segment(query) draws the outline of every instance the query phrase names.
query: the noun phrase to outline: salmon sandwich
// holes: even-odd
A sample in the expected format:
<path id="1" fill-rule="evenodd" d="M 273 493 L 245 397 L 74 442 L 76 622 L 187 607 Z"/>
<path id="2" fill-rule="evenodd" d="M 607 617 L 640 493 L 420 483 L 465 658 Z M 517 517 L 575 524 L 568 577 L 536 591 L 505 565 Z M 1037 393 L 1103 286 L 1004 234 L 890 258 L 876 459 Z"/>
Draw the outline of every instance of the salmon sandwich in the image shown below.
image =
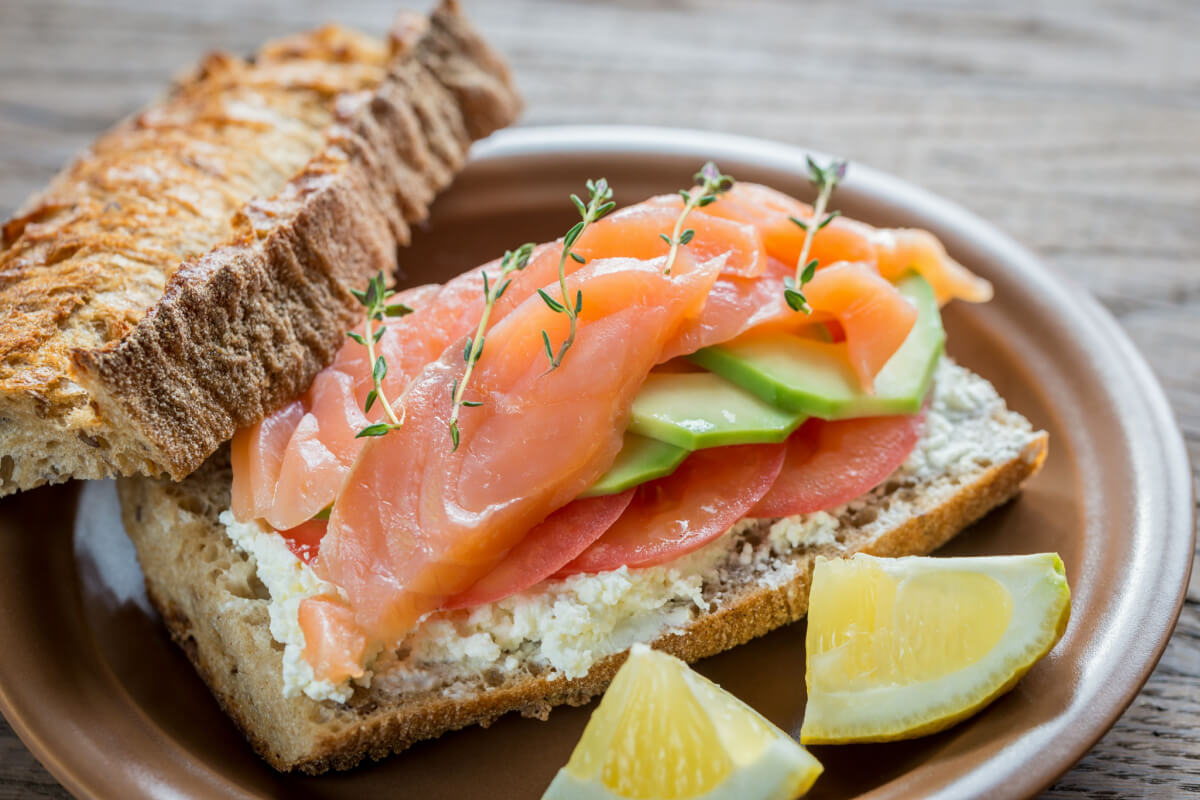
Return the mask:
<path id="1" fill-rule="evenodd" d="M 988 382 L 944 356 L 943 304 L 988 301 L 992 287 L 951 259 L 934 236 L 921 230 L 876 228 L 827 211 L 845 165 L 810 166 L 819 197 L 812 207 L 765 186 L 735 182 L 709 163 L 684 191 L 615 210 L 611 186 L 597 178 L 571 199 L 580 220 L 555 242 L 523 244 L 442 284 L 394 289 L 385 270 L 354 291 L 359 317 L 340 334 L 341 348 L 305 388 L 235 434 L 230 442 L 183 481 L 137 476 L 119 482 L 125 525 L 135 542 L 151 598 L 216 697 L 264 759 L 280 770 L 338 770 L 513 711 L 543 719 L 556 704 L 582 704 L 603 691 L 633 644 L 649 644 L 690 661 L 721 652 L 804 616 L 815 558 L 928 553 L 1015 493 L 1046 457 L 1046 436 L 1008 408 Z"/>

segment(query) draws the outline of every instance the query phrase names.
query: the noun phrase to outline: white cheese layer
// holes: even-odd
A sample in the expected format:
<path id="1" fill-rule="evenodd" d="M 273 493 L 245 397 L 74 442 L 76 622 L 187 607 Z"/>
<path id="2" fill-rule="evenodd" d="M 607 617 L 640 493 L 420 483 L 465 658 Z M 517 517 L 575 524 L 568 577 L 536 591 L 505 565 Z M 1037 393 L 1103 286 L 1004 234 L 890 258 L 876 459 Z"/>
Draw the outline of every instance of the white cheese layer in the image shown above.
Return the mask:
<path id="1" fill-rule="evenodd" d="M 427 615 L 399 647 L 384 653 L 374 662 L 375 681 L 389 691 L 421 691 L 452 684 L 455 677 L 495 670 L 510 672 L 534 665 L 573 678 L 585 675 L 596 660 L 686 626 L 697 612 L 709 610 L 703 589 L 731 570 L 763 585 L 782 585 L 795 577 L 795 565 L 783 557 L 809 547 L 835 544 L 842 508 L 775 520 L 760 543 L 750 543 L 743 534 L 757 524 L 746 519 L 706 546 L 667 565 L 640 569 L 622 568 L 608 572 L 547 581 L 524 592 L 468 610 Z M 1014 458 L 1027 439 L 1004 434 L 1004 404 L 989 383 L 945 358 L 937 369 L 934 393 L 920 441 L 891 479 L 918 483 L 942 476 L 951 480 L 987 461 Z M 221 516 L 236 544 L 258 560 L 259 576 L 270 591 L 271 634 L 285 646 L 284 682 L 287 693 L 302 691 L 311 698 L 345 700 L 352 688 L 313 681 L 311 670 L 301 656 L 304 642 L 296 617 L 301 598 L 336 590 L 290 552 L 279 535 L 253 524 L 236 523 L 227 512 Z M 882 512 L 870 526 L 890 527 L 890 515 L 907 511 Z M 850 511 L 867 501 L 848 503 Z"/>
<path id="2" fill-rule="evenodd" d="M 284 646 L 282 665 L 284 694 L 290 697 L 302 692 L 312 699 L 345 702 L 353 692 L 349 681 L 339 684 L 324 680 L 316 680 L 312 668 L 304 658 L 305 638 L 298 619 L 299 605 L 304 598 L 325 594 L 340 595 L 341 591 L 334 585 L 320 579 L 310 567 L 292 553 L 281 535 L 258 521 L 245 523 L 237 521 L 230 511 L 224 511 L 219 518 L 236 547 L 255 559 L 257 575 L 270 593 L 269 614 L 271 636 Z"/>

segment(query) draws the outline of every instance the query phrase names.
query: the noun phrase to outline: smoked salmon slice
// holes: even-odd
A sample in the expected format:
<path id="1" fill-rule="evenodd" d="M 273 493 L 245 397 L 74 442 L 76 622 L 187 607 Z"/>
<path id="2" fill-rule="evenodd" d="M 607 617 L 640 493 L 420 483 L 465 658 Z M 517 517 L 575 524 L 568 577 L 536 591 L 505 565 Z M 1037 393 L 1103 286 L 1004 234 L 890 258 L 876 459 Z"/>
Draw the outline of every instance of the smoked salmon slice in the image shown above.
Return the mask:
<path id="1" fill-rule="evenodd" d="M 358 678 L 364 674 L 363 662 L 368 648 L 368 641 L 361 628 L 357 623 L 352 609 L 341 598 L 330 595 L 320 595 L 303 600 L 298 611 L 298 622 L 305 635 L 304 659 L 313 667 L 314 673 L 318 678 L 338 683 L 350 678 Z"/>
<path id="2" fill-rule="evenodd" d="M 810 315 L 792 311 L 784 300 L 783 278 L 793 271 L 772 258 L 766 276 L 750 281 L 722 276 L 716 283 L 701 314 L 686 325 L 664 350 L 662 358 L 666 360 L 742 336 L 781 330 L 799 331 L 818 323 L 836 321 L 844 335 L 852 365 L 864 388 L 871 390 L 875 376 L 904 341 L 916 321 L 917 309 L 889 282 L 881 277 L 872 266 L 856 263 L 840 263 L 818 270 L 814 278 L 802 288 L 814 312 Z"/>
<path id="3" fill-rule="evenodd" d="M 767 187 L 740 182 L 714 203 L 691 212 L 685 224 L 697 233 L 681 250 L 699 260 L 722 256 L 721 273 L 703 307 L 685 321 L 660 354 L 663 361 L 755 331 L 781 327 L 795 331 L 820 321 L 836 320 L 846 332 L 857 372 L 866 387 L 902 337 L 905 302 L 881 280 L 870 286 L 866 276 L 825 275 L 837 261 L 857 262 L 893 278 L 912 266 L 930 279 L 941 301 L 955 295 L 978 301 L 990 296 L 990 286 L 951 261 L 935 238 L 923 231 L 878 229 L 840 217 L 816 234 L 811 252 L 822 267 L 805 291 L 816 313 L 811 317 L 791 311 L 783 300 L 782 278 L 793 274 L 805 233 L 788 218 L 812 213 L 808 206 Z M 361 408 L 372 385 L 365 348 L 348 340 L 329 368 L 321 372 L 304 397 L 235 435 L 232 450 L 234 469 L 232 509 L 239 520 L 262 519 L 281 531 L 295 527 L 331 505 L 363 442 L 355 434 L 371 421 Z M 427 364 L 476 326 L 483 307 L 483 270 L 495 278 L 497 261 L 438 286 L 415 287 L 394 298 L 417 309 L 410 316 L 388 320 L 379 348 L 389 366 L 384 385 L 390 397 L 398 397 Z M 658 258 L 669 248 L 659 235 L 672 232 L 682 201 L 675 195 L 659 197 L 617 212 L 591 225 L 575 244 L 585 261 L 615 257 Z M 548 286 L 553 294 L 563 244 L 556 242 L 537 247 L 524 271 L 512 273 L 513 284 L 495 306 L 492 319 L 497 323 L 540 288 Z M 563 271 L 571 275 L 580 265 L 566 258 Z M 864 298 L 853 299 L 855 289 L 871 290 Z"/>
<path id="4" fill-rule="evenodd" d="M 990 300 L 993 293 L 990 283 L 972 273 L 950 257 L 936 237 L 924 230 L 907 228 L 879 228 L 845 217 L 838 217 L 815 235 L 809 255 L 823 265 L 843 261 L 875 264 L 885 279 L 896 280 L 909 270 L 916 270 L 933 286 L 940 306 L 954 298 L 976 303 Z M 807 233 L 789 219 L 809 220 L 813 211 L 810 206 L 776 190 L 758 184 L 739 182 L 713 204 L 705 207 L 705 213 L 750 224 L 761 231 L 767 255 L 795 267 Z M 678 206 L 676 198 L 655 198 L 656 202 Z"/>
<path id="5" fill-rule="evenodd" d="M 372 384 L 366 348 L 347 340 L 329 367 L 322 371 L 302 398 L 258 424 L 235 433 L 233 448 L 241 463 L 234 469 L 234 515 L 243 520 L 261 518 L 280 531 L 296 527 L 331 504 L 363 441 L 355 436 L 370 421 L 362 408 Z M 384 320 L 385 332 L 377 347 L 389 365 L 384 387 L 390 397 L 397 397 L 426 364 L 437 358 L 448 345 L 474 328 L 482 311 L 483 270 L 495 277 L 498 260 L 454 278 L 445 285 L 417 287 L 397 294 L 391 301 L 404 303 L 415 309 L 409 316 Z M 536 249 L 525 272 L 515 273 L 514 284 L 492 312 L 496 320 L 513 308 L 517 297 L 525 297 L 557 275 L 558 244 L 549 244 Z"/>
<path id="6" fill-rule="evenodd" d="M 290 403 L 253 426 L 239 430 L 232 441 L 230 453 L 232 472 L 231 508 L 238 519 L 246 521 L 262 516 L 261 512 L 271 507 L 287 444 L 305 414 L 303 401 L 297 400 Z"/>
<path id="7" fill-rule="evenodd" d="M 299 525 L 332 503 L 361 446 L 357 433 L 371 421 L 361 409 L 373 384 L 365 348 L 347 340 L 331 365 L 320 373 L 298 403 L 299 415 L 294 403 L 257 424 L 235 433 L 233 449 L 240 461 L 234 472 L 234 515 L 241 520 L 260 518 L 282 531 Z M 413 315 L 383 321 L 386 331 L 377 346 L 389 365 L 384 387 L 390 397 L 397 397 L 426 364 L 437 358 L 448 345 L 474 329 L 482 312 L 483 271 L 496 278 L 498 260 L 458 276 L 443 286 L 423 286 L 401 292 L 392 299 L 415 308 Z M 550 243 L 536 248 L 525 270 L 512 274 L 513 283 L 493 309 L 492 320 L 500 320 L 527 296 L 556 279 L 561 243 Z M 568 275 L 580 266 L 569 258 L 565 266 Z"/>
<path id="8" fill-rule="evenodd" d="M 949 256 L 940 241 L 928 231 L 917 229 L 877 229 L 871 235 L 876 248 L 877 265 L 881 274 L 889 280 L 898 280 L 909 270 L 916 270 L 933 286 L 940 307 L 954 298 L 976 303 L 992 300 L 993 290 L 991 283 L 975 275 Z"/>
<path id="9" fill-rule="evenodd" d="M 649 259 L 667 255 L 671 245 L 663 237 L 671 237 L 679 215 L 681 201 L 673 206 L 652 200 L 622 209 L 591 225 L 579 238 L 573 250 L 586 258 L 609 257 L 627 257 Z M 767 260 L 762 236 L 756 227 L 739 221 L 709 215 L 699 210 L 693 210 L 685 220 L 684 229 L 694 230 L 694 237 L 685 247 L 697 259 L 702 261 L 725 256 L 721 274 L 750 278 L 760 276 L 766 270 Z"/>
<path id="10" fill-rule="evenodd" d="M 451 450 L 448 428 L 452 387 L 463 371 L 463 345 L 458 341 L 421 372 L 401 397 L 407 416 L 402 428 L 364 445 L 338 496 L 316 563 L 318 574 L 344 589 L 358 622 L 372 639 L 396 642 L 422 616 L 485 576 L 529 530 L 592 484 L 612 463 L 619 450 L 634 397 L 665 344 L 684 320 L 701 309 L 721 264 L 695 261 L 682 252 L 670 276 L 663 275 L 664 260 L 603 259 L 590 262 L 568 278 L 569 297 L 582 290 L 584 299 L 575 343 L 558 369 L 549 372 L 542 342 L 544 330 L 555 343 L 567 335 L 567 317 L 549 309 L 539 296 L 530 297 L 489 330 L 467 396 L 483 405 L 462 410 L 460 447 Z"/>
<path id="11" fill-rule="evenodd" d="M 790 216 L 807 221 L 813 212 L 810 206 L 776 190 L 759 184 L 738 182 L 714 203 L 705 207 L 705 213 L 752 225 L 760 231 L 768 255 L 787 264 L 794 271 L 805 237 L 805 231 L 791 221 Z M 824 264 L 842 261 L 874 262 L 875 251 L 866 233 L 870 226 L 855 227 L 839 218 L 817 233 L 809 255 Z M 681 206 L 681 199 L 665 197 L 654 200 L 675 207 Z"/>
<path id="12" fill-rule="evenodd" d="M 298 400 L 235 434 L 231 447 L 233 466 L 233 513 L 239 520 L 262 519 L 282 531 L 298 526 L 331 503 L 359 448 L 354 437 L 369 421 L 361 409 L 372 384 L 366 349 L 348 340 L 331 365 L 317 375 L 308 391 Z M 444 349 L 447 343 L 472 324 L 471 285 L 481 297 L 482 279 L 477 272 L 465 274 L 442 286 L 420 286 L 397 294 L 392 300 L 414 307 L 414 314 L 385 321 L 386 331 L 377 346 L 390 367 L 384 385 L 392 397 L 402 391 L 412 376 Z M 439 301 L 442 296 L 453 298 L 453 302 Z"/>
<path id="13" fill-rule="evenodd" d="M 691 354 L 704 347 L 728 341 L 759 326 L 791 319 L 797 316 L 787 305 L 784 299 L 782 278 L 795 270 L 774 259 L 769 259 L 766 273 L 755 280 L 723 275 L 718 278 L 701 313 L 686 324 L 664 350 L 661 358 L 665 361 L 680 356 Z"/>
<path id="14" fill-rule="evenodd" d="M 852 366 L 864 389 L 872 392 L 875 376 L 904 342 L 916 321 L 918 314 L 916 307 L 891 284 L 870 267 L 859 263 L 839 263 L 818 271 L 813 279 L 802 288 L 814 312 L 809 321 L 832 318 L 840 325 Z"/>

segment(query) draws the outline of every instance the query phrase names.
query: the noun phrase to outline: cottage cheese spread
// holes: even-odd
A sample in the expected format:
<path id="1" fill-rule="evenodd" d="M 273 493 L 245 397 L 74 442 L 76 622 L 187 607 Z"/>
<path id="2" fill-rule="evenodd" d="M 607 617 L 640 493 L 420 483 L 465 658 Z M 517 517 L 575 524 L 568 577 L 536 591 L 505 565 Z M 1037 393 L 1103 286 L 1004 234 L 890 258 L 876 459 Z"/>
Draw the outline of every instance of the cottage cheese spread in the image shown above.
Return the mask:
<path id="1" fill-rule="evenodd" d="M 257 575 L 270 593 L 269 614 L 271 636 L 284 646 L 282 668 L 285 695 L 291 697 L 301 692 L 315 700 L 335 700 L 343 703 L 353 693 L 349 681 L 340 684 L 315 679 L 313 669 L 304 658 L 305 638 L 298 619 L 299 605 L 305 598 L 322 594 L 340 594 L 338 587 L 319 578 L 311 568 L 293 554 L 282 537 L 272 529 L 258 522 L 238 522 L 230 511 L 224 511 L 219 517 L 235 546 L 253 558 L 256 564 Z"/>

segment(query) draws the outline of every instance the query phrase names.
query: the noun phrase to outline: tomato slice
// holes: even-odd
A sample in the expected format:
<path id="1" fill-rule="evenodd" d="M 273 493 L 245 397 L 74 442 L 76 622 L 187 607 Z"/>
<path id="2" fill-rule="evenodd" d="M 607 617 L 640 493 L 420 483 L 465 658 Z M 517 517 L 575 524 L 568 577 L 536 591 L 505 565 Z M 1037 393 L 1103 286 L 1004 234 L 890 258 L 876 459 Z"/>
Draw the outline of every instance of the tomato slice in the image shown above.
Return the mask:
<path id="1" fill-rule="evenodd" d="M 786 459 L 774 485 L 747 514 L 754 517 L 782 517 L 829 509 L 859 497 L 879 485 L 903 463 L 919 439 L 924 419 L 923 412 L 913 415 L 858 418 L 838 421 L 809 420 L 788 439 Z"/>
<path id="2" fill-rule="evenodd" d="M 630 489 L 619 494 L 575 500 L 554 512 L 525 536 L 492 571 L 465 591 L 447 600 L 442 609 L 449 610 L 473 606 L 498 600 L 524 590 L 552 575 L 574 559 L 609 529 L 629 506 L 635 490 Z"/>
<path id="3" fill-rule="evenodd" d="M 613 526 L 573 561 L 556 574 L 561 577 L 583 572 L 593 573 L 615 569 L 621 566 L 645 567 L 670 561 L 698 548 L 725 532 L 769 491 L 784 463 L 786 443 L 730 446 L 700 450 L 689 456 L 672 475 L 635 487 L 633 501 Z"/>
<path id="4" fill-rule="evenodd" d="M 277 532 L 284 538 L 292 553 L 307 564 L 311 564 L 317 555 L 321 540 L 325 535 L 328 523 L 322 519 L 311 519 L 295 527 Z"/>

